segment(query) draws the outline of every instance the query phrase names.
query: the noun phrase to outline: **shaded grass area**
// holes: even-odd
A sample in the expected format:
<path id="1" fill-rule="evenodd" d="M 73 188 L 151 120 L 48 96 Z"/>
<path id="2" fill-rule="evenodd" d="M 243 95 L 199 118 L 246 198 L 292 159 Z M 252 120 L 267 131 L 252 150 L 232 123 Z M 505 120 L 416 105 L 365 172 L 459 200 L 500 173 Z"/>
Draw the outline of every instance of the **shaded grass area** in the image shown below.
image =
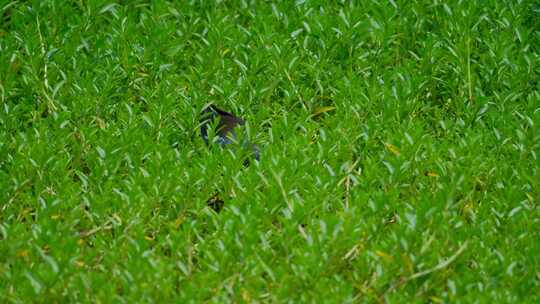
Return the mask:
<path id="1" fill-rule="evenodd" d="M 222 301 L 427 302 L 539 302 L 540 278 L 540 170 L 540 92 L 540 6 L 537 1 L 475 1 L 447 4 L 437 1 L 344 2 L 290 1 L 270 3 L 255 1 L 201 2 L 136 1 L 113 3 L 105 1 L 0 1 L 0 296 L 3 302 L 54 301 Z M 261 161 L 244 170 L 239 154 L 205 146 L 198 134 L 199 110 L 210 100 L 246 119 L 246 134 L 261 147 Z M 225 202 L 224 210 L 217 214 L 205 203 L 217 192 Z"/>

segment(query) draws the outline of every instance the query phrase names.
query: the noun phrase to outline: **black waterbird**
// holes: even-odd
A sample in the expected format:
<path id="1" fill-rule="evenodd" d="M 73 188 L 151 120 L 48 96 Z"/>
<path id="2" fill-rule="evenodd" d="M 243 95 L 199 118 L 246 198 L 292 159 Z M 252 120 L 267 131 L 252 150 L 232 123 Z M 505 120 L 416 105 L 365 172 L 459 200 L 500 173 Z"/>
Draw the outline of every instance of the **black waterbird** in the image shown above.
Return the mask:
<path id="1" fill-rule="evenodd" d="M 221 109 L 212 104 L 211 104 L 202 109 L 200 120 L 200 135 L 208 146 L 210 144 L 208 136 L 209 136 L 209 129 L 215 126 L 214 134 L 216 135 L 215 142 L 223 148 L 236 142 L 236 135 L 237 127 L 246 124 L 243 119 Z M 250 143 L 242 136 L 243 140 L 240 144 L 243 149 L 250 149 L 255 160 L 259 161 L 260 157 L 260 154 L 258 146 Z M 247 167 L 249 164 L 249 160 L 245 159 L 243 165 Z"/>

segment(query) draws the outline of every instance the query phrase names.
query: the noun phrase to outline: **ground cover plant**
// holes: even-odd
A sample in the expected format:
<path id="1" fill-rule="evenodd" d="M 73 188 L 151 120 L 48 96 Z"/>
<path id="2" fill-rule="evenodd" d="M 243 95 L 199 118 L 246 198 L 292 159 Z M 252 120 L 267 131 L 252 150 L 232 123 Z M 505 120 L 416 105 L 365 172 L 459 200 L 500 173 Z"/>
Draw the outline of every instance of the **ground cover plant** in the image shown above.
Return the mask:
<path id="1" fill-rule="evenodd" d="M 45 302 L 303 302 L 540 303 L 540 91 L 540 3 L 536 1 L 261 1 L 7 1 L 0 2 L 0 301 L 8 303 Z M 244 167 L 238 150 L 207 146 L 199 135 L 199 112 L 209 101 L 245 119 L 244 135 L 260 147 L 260 161 Z M 224 202 L 218 213 L 208 203 Z"/>

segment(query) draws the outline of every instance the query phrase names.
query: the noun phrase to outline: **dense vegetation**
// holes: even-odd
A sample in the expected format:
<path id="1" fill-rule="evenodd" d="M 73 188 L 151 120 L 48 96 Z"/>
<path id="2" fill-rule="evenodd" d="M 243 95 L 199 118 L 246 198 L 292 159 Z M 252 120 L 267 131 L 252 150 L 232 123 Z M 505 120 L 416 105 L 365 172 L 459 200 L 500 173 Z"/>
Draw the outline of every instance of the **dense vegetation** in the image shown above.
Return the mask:
<path id="1" fill-rule="evenodd" d="M 144 302 L 170 300 L 257 302 L 449 302 L 540 303 L 540 3 L 536 1 L 338 1 L 190 1 L 3 1 L 0 5 L 0 302 Z M 199 112 L 209 101 L 246 119 L 246 135 L 261 148 L 261 161 L 244 168 L 237 149 L 207 148 L 198 133 Z M 216 213 L 206 201 L 224 200 L 224 208 Z"/>

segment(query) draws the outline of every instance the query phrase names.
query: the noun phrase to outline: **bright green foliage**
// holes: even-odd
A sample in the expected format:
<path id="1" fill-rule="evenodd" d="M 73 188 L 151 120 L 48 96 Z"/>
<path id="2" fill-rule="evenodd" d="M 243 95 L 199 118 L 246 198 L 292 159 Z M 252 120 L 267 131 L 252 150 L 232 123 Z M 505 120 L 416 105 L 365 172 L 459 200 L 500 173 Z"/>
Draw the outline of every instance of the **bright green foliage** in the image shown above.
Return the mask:
<path id="1" fill-rule="evenodd" d="M 540 5 L 539 1 L 438 1 L 117 1 L 0 1 L 0 303 L 46 302 L 255 302 L 540 303 Z M 233 150 L 207 149 L 197 132 L 200 108 L 210 101 L 246 119 L 249 137 L 261 147 L 261 161 L 246 168 Z M 217 191 L 226 204 L 218 214 L 205 204 Z"/>

